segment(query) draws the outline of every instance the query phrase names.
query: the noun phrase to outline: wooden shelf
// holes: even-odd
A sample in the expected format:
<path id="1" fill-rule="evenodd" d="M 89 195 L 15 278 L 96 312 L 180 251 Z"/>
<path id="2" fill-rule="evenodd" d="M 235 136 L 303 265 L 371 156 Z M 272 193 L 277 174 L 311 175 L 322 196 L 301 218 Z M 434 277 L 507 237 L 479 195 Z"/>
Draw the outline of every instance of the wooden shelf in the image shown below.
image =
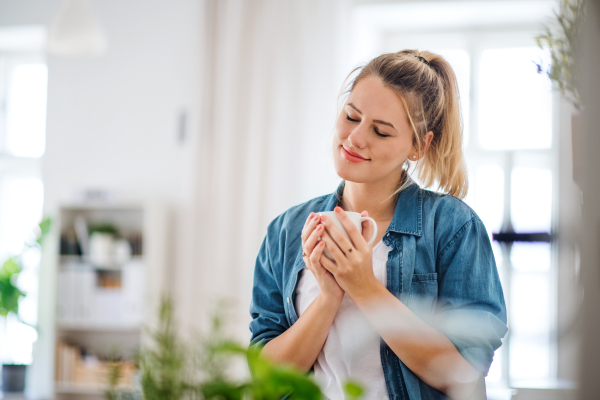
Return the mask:
<path id="1" fill-rule="evenodd" d="M 119 212 L 126 211 L 137 211 L 146 207 L 143 202 L 126 202 L 128 203 L 105 201 L 107 202 L 67 202 L 62 204 L 62 208 L 63 208 L 75 211 L 93 211 L 97 210 L 114 212 L 113 211 Z"/>
<path id="2" fill-rule="evenodd" d="M 90 395 L 103 395 L 107 388 L 106 386 L 84 384 L 80 384 L 68 382 L 55 382 L 55 392 L 58 394 L 67 394 Z M 133 392 L 136 390 L 132 387 L 119 387 L 118 389 L 121 391 Z"/>
<path id="3" fill-rule="evenodd" d="M 86 257 L 84 257 L 77 255 L 60 255 L 59 262 L 59 268 L 64 268 L 70 266 L 68 265 L 76 263 L 78 268 L 87 268 L 97 270 L 121 270 L 123 266 L 130 262 L 144 261 L 144 255 L 135 255 L 130 258 L 127 262 L 122 264 L 106 265 L 96 265 L 89 262 Z"/>
<path id="4" fill-rule="evenodd" d="M 113 326 L 105 324 L 57 324 L 56 329 L 64 331 L 70 331 L 93 332 L 124 332 L 139 333 L 142 328 L 138 325 L 133 325 L 129 326 L 125 325 L 115 325 Z"/>
<path id="5" fill-rule="evenodd" d="M 80 385 L 74 383 L 56 382 L 55 385 L 55 392 L 61 394 L 69 394 L 92 395 L 101 395 L 105 391 L 105 387 L 96 386 Z"/>

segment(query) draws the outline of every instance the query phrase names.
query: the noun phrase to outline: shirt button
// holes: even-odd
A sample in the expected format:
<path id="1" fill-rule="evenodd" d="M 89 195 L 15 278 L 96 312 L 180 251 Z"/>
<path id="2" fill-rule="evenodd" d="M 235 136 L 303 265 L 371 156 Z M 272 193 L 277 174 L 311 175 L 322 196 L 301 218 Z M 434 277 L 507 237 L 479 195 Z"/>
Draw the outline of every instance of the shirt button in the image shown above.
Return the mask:
<path id="1" fill-rule="evenodd" d="M 289 296 L 287 299 L 287 302 L 289 305 L 290 301 Z"/>
<path id="2" fill-rule="evenodd" d="M 386 349 L 386 355 L 390 356 L 389 355 L 389 349 Z"/>
<path id="3" fill-rule="evenodd" d="M 386 233 L 386 237 L 389 237 L 390 234 L 388 233 L 390 232 Z"/>

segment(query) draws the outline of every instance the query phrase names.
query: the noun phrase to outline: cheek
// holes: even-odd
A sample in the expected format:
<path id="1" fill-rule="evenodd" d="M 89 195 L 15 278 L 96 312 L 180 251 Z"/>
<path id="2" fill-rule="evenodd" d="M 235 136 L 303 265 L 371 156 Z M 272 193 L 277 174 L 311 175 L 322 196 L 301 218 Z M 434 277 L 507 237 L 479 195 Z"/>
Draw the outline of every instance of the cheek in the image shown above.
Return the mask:
<path id="1" fill-rule="evenodd" d="M 393 168 L 397 168 L 398 166 L 403 165 L 405 160 L 408 155 L 409 148 L 404 144 L 392 143 L 387 142 L 382 146 L 378 147 L 378 159 L 383 163 Z"/>
<path id="2" fill-rule="evenodd" d="M 342 140 L 348 137 L 350 133 L 345 118 L 343 118 L 341 114 L 340 115 L 336 121 L 335 128 L 335 135 L 336 140 Z"/>
<path id="3" fill-rule="evenodd" d="M 396 156 L 397 159 L 400 164 L 404 164 L 407 160 L 412 150 L 412 147 L 404 147 Z"/>

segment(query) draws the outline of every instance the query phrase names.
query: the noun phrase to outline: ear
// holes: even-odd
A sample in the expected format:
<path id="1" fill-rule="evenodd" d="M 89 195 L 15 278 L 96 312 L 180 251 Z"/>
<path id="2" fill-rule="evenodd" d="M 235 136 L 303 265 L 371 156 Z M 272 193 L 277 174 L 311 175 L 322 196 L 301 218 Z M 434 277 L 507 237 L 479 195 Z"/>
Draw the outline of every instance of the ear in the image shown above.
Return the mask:
<path id="1" fill-rule="evenodd" d="M 416 161 L 424 157 L 428 150 L 432 141 L 433 137 L 433 133 L 434 132 L 430 131 L 426 133 L 424 140 L 424 146 L 421 150 L 421 152 L 419 152 L 417 148 L 413 146 L 413 151 L 409 157 L 410 161 Z"/>

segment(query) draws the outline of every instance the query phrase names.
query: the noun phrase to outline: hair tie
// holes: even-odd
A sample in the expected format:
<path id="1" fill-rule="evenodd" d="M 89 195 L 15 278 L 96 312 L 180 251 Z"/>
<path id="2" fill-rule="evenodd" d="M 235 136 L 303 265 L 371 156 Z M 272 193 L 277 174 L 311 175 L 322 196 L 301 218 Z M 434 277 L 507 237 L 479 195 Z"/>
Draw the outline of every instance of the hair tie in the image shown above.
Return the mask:
<path id="1" fill-rule="evenodd" d="M 431 67 L 430 63 L 423 57 L 419 55 L 417 56 L 420 60 L 421 61 L 430 67 Z"/>

